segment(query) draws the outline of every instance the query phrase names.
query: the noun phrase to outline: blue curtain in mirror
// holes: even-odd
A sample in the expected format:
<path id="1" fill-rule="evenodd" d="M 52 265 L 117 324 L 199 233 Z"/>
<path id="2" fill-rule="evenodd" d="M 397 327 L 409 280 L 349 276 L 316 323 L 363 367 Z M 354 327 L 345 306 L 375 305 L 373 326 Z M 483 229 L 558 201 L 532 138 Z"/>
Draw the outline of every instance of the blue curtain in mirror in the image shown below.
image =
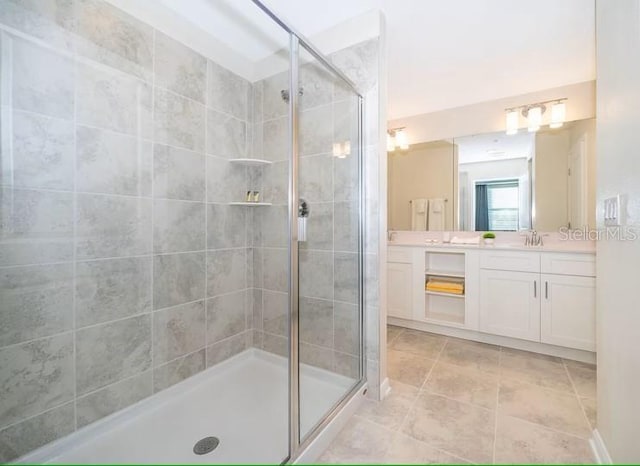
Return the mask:
<path id="1" fill-rule="evenodd" d="M 488 190 L 486 184 L 476 184 L 475 189 L 476 204 L 475 215 L 475 231 L 489 231 L 489 220 L 488 197 Z"/>

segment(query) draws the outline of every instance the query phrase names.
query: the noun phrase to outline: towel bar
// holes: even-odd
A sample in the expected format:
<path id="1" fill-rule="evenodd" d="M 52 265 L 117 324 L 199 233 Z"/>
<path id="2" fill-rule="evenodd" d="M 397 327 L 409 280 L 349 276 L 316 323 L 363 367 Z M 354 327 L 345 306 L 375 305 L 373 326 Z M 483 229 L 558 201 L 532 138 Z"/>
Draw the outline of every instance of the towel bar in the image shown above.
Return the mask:
<path id="1" fill-rule="evenodd" d="M 444 202 L 448 202 L 448 198 L 444 198 Z M 410 202 L 410 204 L 414 201 L 412 200 L 408 201 Z"/>

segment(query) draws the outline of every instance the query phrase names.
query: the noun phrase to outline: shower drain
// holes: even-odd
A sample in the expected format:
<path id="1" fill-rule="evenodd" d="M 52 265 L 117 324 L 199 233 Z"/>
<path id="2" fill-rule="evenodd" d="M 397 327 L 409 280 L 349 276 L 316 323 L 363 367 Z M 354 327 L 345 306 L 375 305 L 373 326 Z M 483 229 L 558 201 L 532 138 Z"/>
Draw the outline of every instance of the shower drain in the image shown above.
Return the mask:
<path id="1" fill-rule="evenodd" d="M 203 455 L 208 453 L 212 451 L 218 447 L 219 443 L 219 439 L 216 437 L 206 437 L 196 442 L 193 448 L 193 452 L 197 455 Z"/>

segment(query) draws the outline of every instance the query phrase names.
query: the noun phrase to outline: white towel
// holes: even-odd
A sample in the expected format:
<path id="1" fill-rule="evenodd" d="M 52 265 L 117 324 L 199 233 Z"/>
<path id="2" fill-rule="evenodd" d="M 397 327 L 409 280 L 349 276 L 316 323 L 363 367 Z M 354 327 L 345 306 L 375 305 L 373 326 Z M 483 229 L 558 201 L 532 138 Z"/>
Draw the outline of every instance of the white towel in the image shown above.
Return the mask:
<path id="1" fill-rule="evenodd" d="M 480 236 L 476 236 L 472 237 L 462 238 L 455 236 L 450 240 L 451 245 L 452 244 L 474 244 L 479 245 L 480 241 Z"/>
<path id="2" fill-rule="evenodd" d="M 410 201 L 411 215 L 411 229 L 414 231 L 427 231 L 427 213 L 428 199 L 414 199 Z"/>
<path id="3" fill-rule="evenodd" d="M 445 200 L 441 198 L 435 198 L 433 199 L 429 199 L 428 206 L 429 206 L 428 225 L 428 231 L 443 231 L 445 228 Z"/>

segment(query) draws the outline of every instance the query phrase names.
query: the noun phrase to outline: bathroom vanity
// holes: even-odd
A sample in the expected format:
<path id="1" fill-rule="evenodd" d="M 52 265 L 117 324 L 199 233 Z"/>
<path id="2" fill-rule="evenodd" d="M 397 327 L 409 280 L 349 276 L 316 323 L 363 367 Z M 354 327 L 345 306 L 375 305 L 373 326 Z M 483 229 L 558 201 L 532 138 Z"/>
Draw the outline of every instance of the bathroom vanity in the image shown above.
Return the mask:
<path id="1" fill-rule="evenodd" d="M 556 247 L 541 247 L 454 245 L 440 244 L 435 245 L 397 244 L 388 246 L 387 269 L 387 303 L 388 323 L 395 325 L 523 349 L 588 361 L 594 361 L 595 343 L 595 252 L 588 248 L 564 249 Z M 464 294 L 456 294 L 426 290 L 425 284 L 430 280 L 451 281 L 464 284 Z"/>

